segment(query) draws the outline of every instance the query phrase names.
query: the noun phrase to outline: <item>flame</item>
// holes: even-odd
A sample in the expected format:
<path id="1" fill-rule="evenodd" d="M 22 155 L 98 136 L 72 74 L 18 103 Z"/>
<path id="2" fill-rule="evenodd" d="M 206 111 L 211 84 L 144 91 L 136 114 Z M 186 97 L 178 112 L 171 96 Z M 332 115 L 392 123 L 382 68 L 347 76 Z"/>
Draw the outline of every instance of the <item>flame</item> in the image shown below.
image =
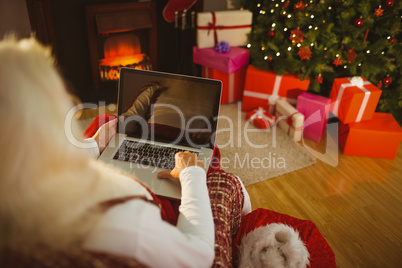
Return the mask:
<path id="1" fill-rule="evenodd" d="M 133 68 L 150 69 L 150 63 L 149 59 L 145 53 L 141 53 L 141 47 L 139 39 L 135 34 L 119 34 L 121 35 L 112 36 L 106 39 L 104 45 L 104 54 L 105 58 L 100 60 L 99 63 L 101 78 L 103 80 L 117 80 L 119 77 L 119 71 L 122 66 L 128 66 Z"/>
<path id="2" fill-rule="evenodd" d="M 130 65 L 141 62 L 144 59 L 145 55 L 146 54 L 132 54 L 134 55 L 130 55 L 118 57 L 113 57 L 107 58 L 100 60 L 100 65 L 113 66 L 125 66 Z"/>

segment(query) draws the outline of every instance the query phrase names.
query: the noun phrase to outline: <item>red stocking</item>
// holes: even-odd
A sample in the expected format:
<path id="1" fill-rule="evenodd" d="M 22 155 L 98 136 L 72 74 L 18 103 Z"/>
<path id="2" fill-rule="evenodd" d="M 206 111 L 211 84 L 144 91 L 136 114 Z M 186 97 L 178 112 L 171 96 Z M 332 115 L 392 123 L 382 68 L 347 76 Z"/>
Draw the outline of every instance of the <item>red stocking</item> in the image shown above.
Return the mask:
<path id="1" fill-rule="evenodd" d="M 184 9 L 188 10 L 198 1 L 196 0 L 169 0 L 163 11 L 163 15 L 164 19 L 168 22 L 173 22 L 174 20 L 174 12 L 177 11 L 179 12 L 179 16 L 181 16 L 181 14 Z"/>

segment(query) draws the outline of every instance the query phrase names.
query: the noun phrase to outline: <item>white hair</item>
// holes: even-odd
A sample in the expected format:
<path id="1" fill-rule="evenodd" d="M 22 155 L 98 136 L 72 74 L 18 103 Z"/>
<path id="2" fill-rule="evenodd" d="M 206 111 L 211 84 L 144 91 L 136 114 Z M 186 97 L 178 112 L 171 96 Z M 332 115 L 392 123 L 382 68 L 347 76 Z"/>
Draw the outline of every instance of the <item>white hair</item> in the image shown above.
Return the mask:
<path id="1" fill-rule="evenodd" d="M 102 201 L 114 197 L 128 195 L 128 190 L 112 182 L 116 176 L 114 171 L 92 159 L 86 153 L 69 142 L 65 134 L 64 123 L 66 115 L 72 107 L 71 96 L 67 93 L 63 80 L 54 66 L 55 61 L 52 57 L 50 48 L 45 48 L 33 38 L 24 39 L 19 41 L 10 35 L 0 42 L 0 114 L 2 115 L 0 137 L 0 248 L 6 246 L 30 245 L 38 243 L 52 245 L 70 245 L 83 239 L 86 233 L 93 223 L 89 211 Z"/>

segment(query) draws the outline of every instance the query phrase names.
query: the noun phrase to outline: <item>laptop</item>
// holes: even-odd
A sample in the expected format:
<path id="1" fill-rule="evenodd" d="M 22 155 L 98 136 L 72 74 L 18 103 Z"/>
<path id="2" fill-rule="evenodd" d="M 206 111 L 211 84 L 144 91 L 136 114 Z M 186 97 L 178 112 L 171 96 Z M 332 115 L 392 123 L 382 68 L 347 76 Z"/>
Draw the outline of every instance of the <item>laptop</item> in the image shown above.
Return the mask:
<path id="1" fill-rule="evenodd" d="M 213 156 L 222 85 L 221 81 L 191 76 L 128 68 L 121 68 L 118 89 L 118 119 L 117 134 L 113 136 L 106 148 L 98 159 L 119 168 L 124 172 L 138 179 L 157 195 L 175 199 L 181 199 L 181 187 L 178 179 L 157 179 L 157 172 L 173 169 L 174 165 L 174 156 L 176 152 L 185 151 L 195 152 L 204 162 L 204 168 L 207 172 Z"/>

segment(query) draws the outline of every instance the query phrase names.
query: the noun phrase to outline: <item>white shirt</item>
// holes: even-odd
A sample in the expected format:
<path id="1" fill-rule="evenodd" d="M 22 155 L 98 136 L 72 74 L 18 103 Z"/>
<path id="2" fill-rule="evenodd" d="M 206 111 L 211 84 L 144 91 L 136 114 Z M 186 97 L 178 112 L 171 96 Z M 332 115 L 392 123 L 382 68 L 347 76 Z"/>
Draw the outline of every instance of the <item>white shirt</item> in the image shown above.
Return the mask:
<path id="1" fill-rule="evenodd" d="M 93 250 L 104 251 L 134 258 L 140 262 L 151 267 L 211 267 L 214 257 L 214 225 L 208 192 L 206 184 L 206 175 L 203 169 L 196 166 L 184 168 L 180 175 L 180 180 L 182 187 L 182 197 L 177 226 L 172 225 L 161 219 L 160 208 L 141 199 L 135 199 L 113 207 L 106 212 L 87 238 L 84 244 L 84 248 Z M 138 194 L 138 187 L 145 189 L 132 179 L 132 183 L 124 182 L 129 187 L 133 187 L 133 194 Z"/>

